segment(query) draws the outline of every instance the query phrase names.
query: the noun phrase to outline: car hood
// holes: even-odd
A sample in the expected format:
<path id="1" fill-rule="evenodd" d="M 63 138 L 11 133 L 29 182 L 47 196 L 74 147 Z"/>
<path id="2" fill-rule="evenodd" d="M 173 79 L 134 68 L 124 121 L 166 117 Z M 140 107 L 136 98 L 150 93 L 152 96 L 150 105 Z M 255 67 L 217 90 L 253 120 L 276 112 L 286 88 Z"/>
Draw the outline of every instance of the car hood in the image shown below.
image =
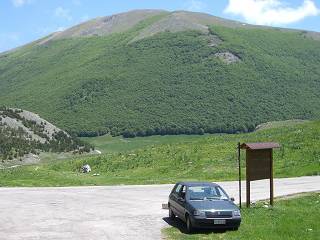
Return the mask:
<path id="1" fill-rule="evenodd" d="M 228 211 L 238 210 L 238 208 L 233 202 L 222 200 L 205 200 L 203 201 L 189 201 L 189 203 L 194 209 L 203 210 L 230 210 Z"/>

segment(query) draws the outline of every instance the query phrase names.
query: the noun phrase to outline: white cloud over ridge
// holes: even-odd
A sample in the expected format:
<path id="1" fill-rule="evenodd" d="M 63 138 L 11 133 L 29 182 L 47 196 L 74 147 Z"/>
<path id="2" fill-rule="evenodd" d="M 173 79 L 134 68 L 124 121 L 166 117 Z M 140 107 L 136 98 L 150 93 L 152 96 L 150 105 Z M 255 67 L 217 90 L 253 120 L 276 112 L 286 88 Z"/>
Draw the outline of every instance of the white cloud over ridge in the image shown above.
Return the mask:
<path id="1" fill-rule="evenodd" d="M 57 7 L 54 12 L 55 16 L 66 20 L 71 21 L 73 19 L 71 15 L 69 10 L 62 7 Z"/>
<path id="2" fill-rule="evenodd" d="M 296 7 L 290 7 L 287 2 L 279 0 L 229 0 L 228 6 L 225 8 L 224 12 L 230 14 L 238 15 L 242 17 L 249 23 L 261 25 L 268 25 L 272 26 L 281 25 L 286 25 L 292 23 L 298 22 L 302 20 L 307 17 L 320 15 L 320 11 L 312 0 L 304 0 L 300 6 Z"/>
<path id="3" fill-rule="evenodd" d="M 204 10 L 207 6 L 205 3 L 200 0 L 190 0 L 188 1 L 187 1 L 185 5 L 185 9 L 189 11 L 194 11 L 196 12 Z"/>

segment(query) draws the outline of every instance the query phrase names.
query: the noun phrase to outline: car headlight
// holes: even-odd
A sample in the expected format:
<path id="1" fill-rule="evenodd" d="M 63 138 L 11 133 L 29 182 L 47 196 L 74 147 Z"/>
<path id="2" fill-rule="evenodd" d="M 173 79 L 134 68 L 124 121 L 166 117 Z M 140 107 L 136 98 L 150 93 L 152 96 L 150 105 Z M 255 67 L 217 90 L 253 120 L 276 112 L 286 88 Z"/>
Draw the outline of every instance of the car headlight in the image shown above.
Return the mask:
<path id="1" fill-rule="evenodd" d="M 233 212 L 233 216 L 236 217 L 240 217 L 241 215 L 240 210 L 234 210 Z"/>
<path id="2" fill-rule="evenodd" d="M 201 217 L 205 217 L 205 211 L 199 210 L 195 210 L 193 213 L 194 216 Z"/>

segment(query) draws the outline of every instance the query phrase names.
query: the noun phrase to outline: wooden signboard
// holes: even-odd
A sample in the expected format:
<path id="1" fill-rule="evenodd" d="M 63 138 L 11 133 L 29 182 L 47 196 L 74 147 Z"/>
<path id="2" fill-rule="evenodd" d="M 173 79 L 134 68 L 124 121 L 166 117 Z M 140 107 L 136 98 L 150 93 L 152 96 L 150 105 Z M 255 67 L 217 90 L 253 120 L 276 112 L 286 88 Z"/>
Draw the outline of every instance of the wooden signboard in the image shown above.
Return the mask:
<path id="1" fill-rule="evenodd" d="M 272 149 L 250 150 L 249 148 L 246 152 L 246 172 L 247 178 L 249 181 L 253 181 L 258 180 L 267 179 L 271 178 L 272 173 L 271 169 L 272 167 L 271 162 L 272 164 Z"/>
<path id="2" fill-rule="evenodd" d="M 247 207 L 250 207 L 250 182 L 252 181 L 266 179 L 270 179 L 270 205 L 273 205 L 273 191 L 274 193 L 273 186 L 273 148 L 278 148 L 281 146 L 277 143 L 245 143 L 241 145 L 239 143 L 239 148 L 246 149 L 246 192 L 247 200 L 246 198 Z M 241 184 L 240 187 L 241 189 Z"/>

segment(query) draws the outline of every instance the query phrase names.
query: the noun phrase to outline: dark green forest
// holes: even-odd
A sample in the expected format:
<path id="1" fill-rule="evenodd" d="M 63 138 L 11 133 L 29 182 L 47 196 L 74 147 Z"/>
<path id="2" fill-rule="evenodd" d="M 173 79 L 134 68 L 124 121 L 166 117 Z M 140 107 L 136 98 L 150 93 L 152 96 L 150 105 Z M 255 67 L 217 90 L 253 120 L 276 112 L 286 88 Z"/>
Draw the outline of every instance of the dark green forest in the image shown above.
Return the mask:
<path id="1" fill-rule="evenodd" d="M 176 134 L 232 133 L 252 131 L 256 125 L 264 122 L 291 119 L 318 119 L 320 115 L 320 42 L 306 37 L 303 32 L 266 28 L 231 28 L 220 26 L 211 26 L 209 35 L 193 31 L 189 31 L 173 33 L 165 32 L 134 42 L 130 42 L 148 22 L 143 22 L 130 31 L 111 35 L 57 40 L 41 45 L 32 44 L 16 51 L 0 55 L 0 104 L 29 110 L 38 113 L 61 128 L 79 136 L 95 136 L 109 133 L 126 137 Z M 240 61 L 228 65 L 214 54 L 229 52 L 239 57 Z M 209 45 L 213 36 L 223 41 L 217 46 Z"/>

